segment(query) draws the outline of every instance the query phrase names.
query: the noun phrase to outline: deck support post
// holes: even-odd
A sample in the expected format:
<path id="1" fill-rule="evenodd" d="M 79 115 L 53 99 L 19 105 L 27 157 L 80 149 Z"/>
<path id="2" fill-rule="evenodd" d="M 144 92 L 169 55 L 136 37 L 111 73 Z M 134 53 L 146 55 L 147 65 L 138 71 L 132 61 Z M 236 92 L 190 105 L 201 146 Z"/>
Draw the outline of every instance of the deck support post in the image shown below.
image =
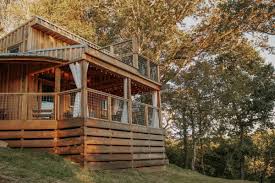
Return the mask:
<path id="1" fill-rule="evenodd" d="M 127 91 L 128 97 L 127 95 L 128 101 L 128 118 L 129 124 L 132 124 L 132 102 L 131 87 L 131 79 L 129 78 L 127 78 L 127 85 L 128 93 Z"/>
<path id="2" fill-rule="evenodd" d="M 81 75 L 82 73 L 81 78 L 82 78 L 81 81 L 82 82 L 81 87 L 82 85 L 81 94 L 81 115 L 84 119 L 85 121 L 88 117 L 88 103 L 87 98 L 88 98 L 87 94 L 88 96 L 87 87 L 87 75 L 88 67 L 89 65 L 87 61 L 81 61 Z"/>
<path id="3" fill-rule="evenodd" d="M 151 77 L 150 74 L 151 76 L 151 71 L 150 66 L 151 68 L 150 61 L 148 59 L 146 65 L 147 63 L 147 73 L 146 74 L 148 78 L 152 78 Z"/>
<path id="4" fill-rule="evenodd" d="M 127 78 L 124 78 L 123 81 L 123 96 L 124 100 L 123 103 L 123 107 L 121 121 L 123 123 L 128 123 L 128 108 L 127 104 L 128 92 L 128 85 L 127 87 L 128 83 Z"/>
<path id="5" fill-rule="evenodd" d="M 83 122 L 81 127 L 83 130 L 82 140 L 83 139 L 82 151 L 80 154 L 83 160 L 81 164 L 85 167 L 87 166 L 86 163 L 87 163 L 85 159 L 86 157 L 87 152 L 86 151 L 86 143 L 85 145 L 86 139 L 85 124 L 88 118 L 88 98 L 87 81 L 87 76 L 89 65 L 89 64 L 87 61 L 83 60 L 80 62 L 81 66 L 81 103 L 81 117 L 83 118 Z"/>
<path id="6" fill-rule="evenodd" d="M 54 91 L 56 92 L 54 96 L 54 102 L 55 120 L 58 120 L 60 119 L 60 107 L 59 109 L 60 103 L 60 98 L 58 94 L 61 90 L 61 69 L 58 67 L 56 67 L 54 71 L 55 73 L 55 87 Z M 58 122 L 56 121 L 56 127 L 54 133 L 54 145 L 53 149 L 56 154 L 57 154 L 58 148 Z"/>
<path id="7" fill-rule="evenodd" d="M 148 121 L 149 123 L 148 118 L 148 105 L 145 105 L 144 112 L 144 116 L 145 126 L 148 127 L 149 126 Z"/>
<path id="8" fill-rule="evenodd" d="M 138 41 L 136 37 L 133 37 L 132 39 L 133 53 L 133 67 L 137 68 L 138 69 L 139 67 L 138 62 L 138 58 L 139 48 Z"/>
<path id="9" fill-rule="evenodd" d="M 55 67 L 55 87 L 54 91 L 57 93 L 61 91 L 61 70 L 58 66 L 56 69 Z M 55 104 L 54 102 L 55 108 L 55 119 L 58 120 L 59 118 L 59 98 L 58 94 L 55 94 Z"/>
<path id="10" fill-rule="evenodd" d="M 162 116 L 161 101 L 161 91 L 157 91 L 157 98 L 158 102 L 159 114 L 159 127 L 162 128 Z"/>
<path id="11" fill-rule="evenodd" d="M 22 111 L 21 109 L 22 114 L 21 116 L 23 120 L 27 120 L 28 118 L 28 108 L 27 106 L 29 102 L 28 99 L 28 94 L 27 96 L 28 88 L 28 71 L 29 69 L 27 64 L 24 69 L 25 69 L 25 75 L 23 79 L 23 84 L 24 82 L 22 89 L 23 93 L 22 98 Z"/>
<path id="12" fill-rule="evenodd" d="M 160 82 L 160 67 L 161 66 L 157 65 L 157 81 Z"/>
<path id="13" fill-rule="evenodd" d="M 111 123 L 112 119 L 112 100 L 111 96 L 108 96 L 107 101 L 107 109 L 108 121 L 110 121 Z"/>
<path id="14" fill-rule="evenodd" d="M 159 128 L 159 123 L 160 119 L 159 118 L 159 114 L 157 109 L 159 104 L 157 103 L 159 103 L 158 100 L 158 91 L 153 91 L 152 96 L 153 113 L 152 119 L 153 127 L 158 128 Z"/>

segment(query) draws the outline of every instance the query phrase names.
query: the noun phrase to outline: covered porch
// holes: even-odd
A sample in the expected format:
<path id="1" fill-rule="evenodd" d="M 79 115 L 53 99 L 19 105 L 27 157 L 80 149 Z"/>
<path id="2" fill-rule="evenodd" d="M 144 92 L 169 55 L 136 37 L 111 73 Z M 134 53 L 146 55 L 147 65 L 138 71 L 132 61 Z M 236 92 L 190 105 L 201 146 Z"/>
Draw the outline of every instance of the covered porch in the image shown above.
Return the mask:
<path id="1" fill-rule="evenodd" d="M 132 125 L 132 124 L 155 128 L 160 128 L 160 94 L 158 90 L 117 72 L 113 70 L 109 70 L 88 60 L 81 60 L 72 62 L 64 63 L 54 61 L 52 62 L 35 62 L 30 59 L 25 58 L 24 62 L 19 61 L 15 62 L 0 62 L 0 69 L 1 78 L 0 87 L 0 121 L 17 120 L 59 120 L 88 119 L 95 119 Z"/>

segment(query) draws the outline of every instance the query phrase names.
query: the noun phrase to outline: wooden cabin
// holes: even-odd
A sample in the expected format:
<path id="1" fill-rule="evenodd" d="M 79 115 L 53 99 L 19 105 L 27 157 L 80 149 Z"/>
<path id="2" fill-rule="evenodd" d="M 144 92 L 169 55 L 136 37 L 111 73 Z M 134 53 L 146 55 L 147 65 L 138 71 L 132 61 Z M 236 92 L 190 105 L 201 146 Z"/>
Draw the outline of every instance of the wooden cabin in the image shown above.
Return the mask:
<path id="1" fill-rule="evenodd" d="M 39 17 L 33 17 L 32 19 L 0 39 L 0 140 L 6 141 L 10 147 L 47 151 L 61 155 L 92 169 L 119 169 L 132 168 L 145 169 L 162 168 L 167 162 L 164 145 L 164 131 L 161 126 L 160 95 L 159 66 L 153 61 L 139 54 L 136 40 L 127 40 L 103 47 L 98 46 L 74 34 Z"/>

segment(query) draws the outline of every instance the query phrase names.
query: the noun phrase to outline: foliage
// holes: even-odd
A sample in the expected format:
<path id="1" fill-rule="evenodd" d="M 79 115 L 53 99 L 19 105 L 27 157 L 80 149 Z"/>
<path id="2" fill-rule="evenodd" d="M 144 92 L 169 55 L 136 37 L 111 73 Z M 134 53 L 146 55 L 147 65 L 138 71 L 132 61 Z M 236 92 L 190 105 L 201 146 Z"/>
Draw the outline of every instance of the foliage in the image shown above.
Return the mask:
<path id="1" fill-rule="evenodd" d="M 203 61 L 198 61 L 182 71 L 175 80 L 171 81 L 170 90 L 165 95 L 166 105 L 167 111 L 173 114 L 174 125 L 176 126 L 178 138 L 182 140 L 182 148 L 190 147 L 182 155 L 191 161 L 186 160 L 184 167 L 191 164 L 191 168 L 213 176 L 220 176 L 230 178 L 245 177 L 245 176 L 256 179 L 263 175 L 265 177 L 270 171 L 269 159 L 275 158 L 273 154 L 269 156 L 268 160 L 263 153 L 256 157 L 252 155 L 259 153 L 259 145 L 255 145 L 252 139 L 251 133 L 257 129 L 265 131 L 270 128 L 273 128 L 274 122 L 272 121 L 275 96 L 275 91 L 274 68 L 270 65 L 266 64 L 250 46 L 246 44 L 242 44 L 232 51 L 228 52 L 216 53 L 216 55 L 205 55 Z M 259 169 L 261 175 L 255 171 L 251 174 L 248 171 L 251 156 L 261 162 L 265 168 Z M 218 147 L 213 149 L 213 143 Z M 264 136 L 259 139 L 263 140 Z"/>

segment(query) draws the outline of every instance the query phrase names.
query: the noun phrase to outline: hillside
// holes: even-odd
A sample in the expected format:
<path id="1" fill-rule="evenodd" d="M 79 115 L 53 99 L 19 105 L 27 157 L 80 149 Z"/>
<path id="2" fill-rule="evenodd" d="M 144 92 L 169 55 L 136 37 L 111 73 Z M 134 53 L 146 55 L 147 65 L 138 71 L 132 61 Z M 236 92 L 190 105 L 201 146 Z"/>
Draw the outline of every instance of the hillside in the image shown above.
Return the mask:
<path id="1" fill-rule="evenodd" d="M 196 183 L 200 182 L 207 183 L 241 183 L 241 181 L 235 181 L 215 178 L 204 176 L 198 173 L 187 170 L 184 170 L 175 166 L 171 165 L 163 172 L 147 173 L 132 170 L 114 171 L 100 171 L 90 172 L 80 168 L 76 165 L 56 155 L 50 155 L 46 153 L 15 150 L 7 149 L 0 149 L 0 183 L 11 183 L 15 182 L 26 183 L 65 183 L 127 183 L 139 183 L 143 182 L 150 183 Z"/>

